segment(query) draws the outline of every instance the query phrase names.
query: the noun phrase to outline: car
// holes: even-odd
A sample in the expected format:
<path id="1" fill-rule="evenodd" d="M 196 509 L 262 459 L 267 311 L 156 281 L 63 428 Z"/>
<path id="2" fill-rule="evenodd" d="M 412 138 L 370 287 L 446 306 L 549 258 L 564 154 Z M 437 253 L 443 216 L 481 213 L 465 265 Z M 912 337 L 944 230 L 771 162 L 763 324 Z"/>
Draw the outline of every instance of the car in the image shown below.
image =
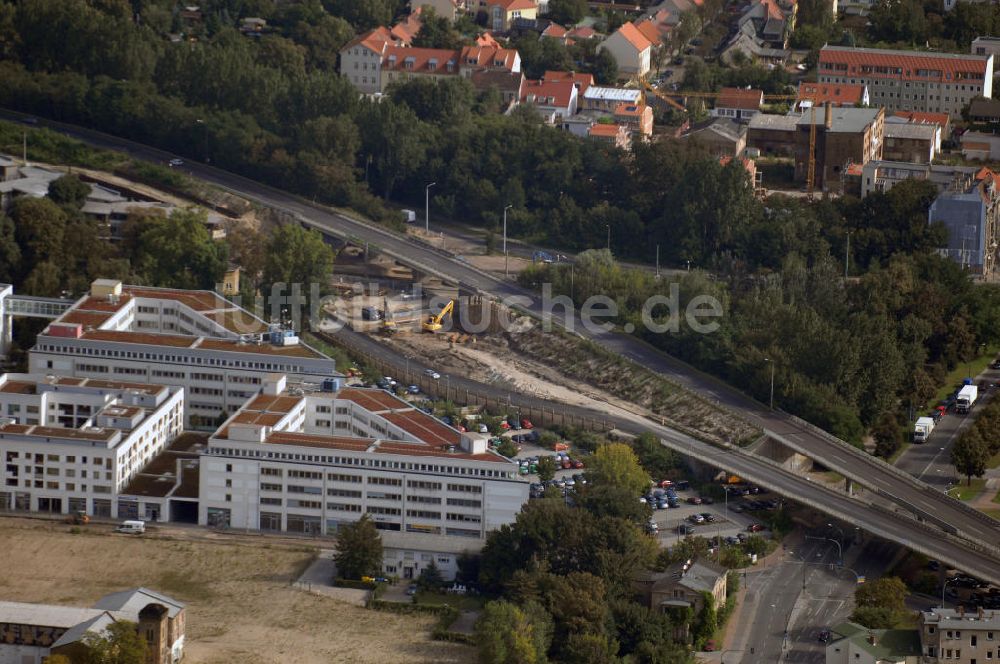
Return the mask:
<path id="1" fill-rule="evenodd" d="M 710 639 L 705 643 L 704 649 L 705 652 L 713 652 L 716 648 L 714 640 Z"/>
<path id="2" fill-rule="evenodd" d="M 183 165 L 184 163 L 182 159 L 178 158 L 174 158 L 170 160 L 169 159 L 168 165 L 171 167 L 178 167 Z"/>
<path id="3" fill-rule="evenodd" d="M 668 509 L 669 505 L 670 504 L 666 501 L 660 501 L 656 504 L 657 509 Z"/>
<path id="4" fill-rule="evenodd" d="M 747 536 L 746 534 L 741 532 L 737 534 L 737 540 L 741 543 L 745 543 L 747 540 Z"/>
<path id="5" fill-rule="evenodd" d="M 680 480 L 673 483 L 677 490 L 686 490 L 690 488 L 690 482 L 687 480 Z"/>
<path id="6" fill-rule="evenodd" d="M 440 374 L 432 369 L 429 368 L 424 370 L 424 374 L 435 380 L 440 379 Z"/>
<path id="7" fill-rule="evenodd" d="M 560 464 L 562 468 L 563 469 L 567 470 L 572 469 L 572 464 L 570 460 L 568 459 L 563 459 Z"/>
<path id="8" fill-rule="evenodd" d="M 420 388 L 417 384 L 412 384 L 407 387 L 407 393 L 412 394 L 419 394 L 420 392 Z"/>
<path id="9" fill-rule="evenodd" d="M 458 430 L 461 433 L 466 433 L 467 431 L 466 427 L 460 424 L 456 424 L 454 428 Z"/>
<path id="10" fill-rule="evenodd" d="M 693 523 L 698 524 L 704 523 L 705 520 L 703 516 L 699 514 L 691 514 L 687 519 Z"/>
<path id="11" fill-rule="evenodd" d="M 414 596 L 417 592 L 418 588 L 416 584 L 410 584 L 406 590 L 406 594 L 409 596 Z"/>
<path id="12" fill-rule="evenodd" d="M 562 479 L 558 479 L 556 480 L 555 481 L 555 486 L 561 489 L 562 489 L 566 488 L 566 484 L 564 480 Z"/>
<path id="13" fill-rule="evenodd" d="M 706 496 L 701 498 L 702 504 L 709 505 L 714 504 L 714 500 L 712 497 Z"/>
<path id="14" fill-rule="evenodd" d="M 565 486 L 570 488 L 574 487 L 576 483 L 575 480 L 570 477 L 571 478 L 565 478 L 564 480 Z"/>
<path id="15" fill-rule="evenodd" d="M 687 525 L 682 523 L 677 526 L 677 530 L 678 534 L 684 535 L 692 533 L 693 529 Z"/>
<path id="16" fill-rule="evenodd" d="M 764 530 L 764 527 L 760 524 L 756 523 L 752 523 L 747 527 L 747 531 L 753 533 L 759 532 Z"/>
<path id="17" fill-rule="evenodd" d="M 818 641 L 822 643 L 828 643 L 831 639 L 831 631 L 827 629 L 824 629 L 819 632 L 818 637 Z"/>
<path id="18" fill-rule="evenodd" d="M 727 536 L 724 541 L 728 545 L 738 545 L 740 540 L 736 537 L 732 536 Z"/>
<path id="19" fill-rule="evenodd" d="M 645 497 L 641 497 L 638 499 L 641 504 L 648 504 L 648 502 L 646 498 Z"/>
<path id="20" fill-rule="evenodd" d="M 702 503 L 700 497 L 696 496 L 692 496 L 687 499 L 688 504 L 699 505 Z"/>
<path id="21" fill-rule="evenodd" d="M 21 122 L 25 124 L 34 125 L 38 125 L 38 119 L 31 116 L 27 116 L 20 119 Z"/>
<path id="22" fill-rule="evenodd" d="M 706 522 L 711 523 L 715 522 L 716 518 L 714 514 L 707 512 L 703 513 L 701 513 L 701 515 Z"/>
<path id="23" fill-rule="evenodd" d="M 499 425 L 501 430 L 505 431 L 509 431 L 510 427 L 509 423 L 505 420 L 501 420 L 501 421 Z"/>
<path id="24" fill-rule="evenodd" d="M 803 63 L 801 63 L 795 66 L 798 71 L 804 72 L 807 71 L 808 67 Z"/>
<path id="25" fill-rule="evenodd" d="M 996 370 L 1000 369 L 1000 359 L 996 359 L 990 364 L 990 368 Z"/>
<path id="26" fill-rule="evenodd" d="M 576 460 L 572 460 L 573 468 L 576 469 L 583 469 L 585 466 L 584 462 L 578 459 L 574 459 Z"/>
<path id="27" fill-rule="evenodd" d="M 522 419 L 520 423 L 522 429 L 533 429 L 533 425 L 530 420 L 526 419 Z"/>
<path id="28" fill-rule="evenodd" d="M 488 433 L 489 431 L 488 426 L 482 423 L 478 425 L 477 429 L 479 433 Z"/>

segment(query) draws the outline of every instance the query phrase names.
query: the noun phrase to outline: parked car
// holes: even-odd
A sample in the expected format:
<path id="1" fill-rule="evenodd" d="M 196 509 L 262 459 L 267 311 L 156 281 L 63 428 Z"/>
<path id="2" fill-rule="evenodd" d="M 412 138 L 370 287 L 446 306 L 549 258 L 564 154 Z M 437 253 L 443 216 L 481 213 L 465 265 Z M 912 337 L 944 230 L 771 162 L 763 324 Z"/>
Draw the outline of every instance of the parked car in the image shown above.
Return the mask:
<path id="1" fill-rule="evenodd" d="M 415 384 L 412 384 L 407 387 L 407 392 L 410 394 L 419 394 L 420 390 L 419 386 Z"/>
<path id="2" fill-rule="evenodd" d="M 533 425 L 530 420 L 526 419 L 522 419 L 520 423 L 522 429 L 533 429 Z"/>
<path id="3" fill-rule="evenodd" d="M 677 530 L 678 534 L 684 535 L 689 534 L 693 532 L 692 528 L 686 524 L 681 524 L 677 525 Z"/>
<path id="4" fill-rule="evenodd" d="M 702 504 L 709 505 L 714 504 L 714 500 L 712 497 L 706 496 L 701 498 Z"/>
<path id="5" fill-rule="evenodd" d="M 747 527 L 748 532 L 754 533 L 759 532 L 764 530 L 764 528 L 761 524 L 753 523 Z"/>
<path id="6" fill-rule="evenodd" d="M 407 589 L 405 593 L 409 596 L 412 596 L 416 594 L 418 589 L 417 585 L 415 584 L 410 584 Z"/>
<path id="7" fill-rule="evenodd" d="M 700 514 L 706 522 L 711 523 L 715 522 L 716 518 L 714 514 L 707 512 Z"/>
<path id="8" fill-rule="evenodd" d="M 169 159 L 168 165 L 171 167 L 179 167 L 181 166 L 185 163 L 182 159 L 178 158 L 174 158 L 170 160 Z"/>
<path id="9" fill-rule="evenodd" d="M 690 522 L 697 524 L 704 523 L 705 519 L 701 514 L 693 514 L 688 517 Z"/>
<path id="10" fill-rule="evenodd" d="M 824 643 L 828 643 L 831 639 L 831 633 L 829 629 L 824 629 L 819 632 L 818 638 L 819 642 Z"/>
<path id="11" fill-rule="evenodd" d="M 486 424 L 480 423 L 477 428 L 478 432 L 481 433 L 488 433 L 489 431 L 488 427 Z"/>
<path id="12" fill-rule="evenodd" d="M 573 468 L 576 469 L 582 469 L 585 467 L 584 462 L 578 459 L 574 459 L 576 460 L 572 460 Z"/>
<path id="13" fill-rule="evenodd" d="M 431 378 L 436 380 L 440 378 L 440 374 L 432 369 L 428 368 L 424 370 L 424 374 Z"/>
<path id="14" fill-rule="evenodd" d="M 697 496 L 692 496 L 687 499 L 687 503 L 695 505 L 700 505 L 702 502 L 701 498 Z"/>

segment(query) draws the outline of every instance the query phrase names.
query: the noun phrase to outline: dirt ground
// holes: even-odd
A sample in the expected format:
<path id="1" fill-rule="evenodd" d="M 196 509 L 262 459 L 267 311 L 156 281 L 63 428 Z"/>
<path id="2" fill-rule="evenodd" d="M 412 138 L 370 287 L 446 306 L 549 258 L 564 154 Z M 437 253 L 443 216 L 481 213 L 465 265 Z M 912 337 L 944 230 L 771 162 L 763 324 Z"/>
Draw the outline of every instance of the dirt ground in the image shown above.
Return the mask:
<path id="1" fill-rule="evenodd" d="M 106 593 L 142 585 L 187 602 L 186 662 L 202 664 L 326 663 L 330 662 L 377 663 L 469 662 L 475 655 L 467 646 L 431 641 L 429 635 L 433 619 L 371 611 L 291 588 L 289 584 L 312 558 L 312 548 L 262 541 L 255 544 L 167 539 L 111 534 L 108 526 L 93 523 L 74 535 L 68 525 L 31 519 L 1 517 L 0 539 L 3 543 L 3 566 L 7 573 L 0 576 L 0 596 L 3 600 L 88 606 Z"/>

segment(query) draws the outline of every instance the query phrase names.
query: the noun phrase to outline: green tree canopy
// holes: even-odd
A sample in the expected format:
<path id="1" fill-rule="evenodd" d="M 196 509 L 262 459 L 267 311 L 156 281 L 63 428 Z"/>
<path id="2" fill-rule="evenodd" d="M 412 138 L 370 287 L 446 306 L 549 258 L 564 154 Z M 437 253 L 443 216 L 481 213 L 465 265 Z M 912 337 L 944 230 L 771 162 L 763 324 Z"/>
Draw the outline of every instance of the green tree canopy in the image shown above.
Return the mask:
<path id="1" fill-rule="evenodd" d="M 86 653 L 83 659 L 83 664 L 144 664 L 146 660 L 146 653 L 147 645 L 145 639 L 139 636 L 137 623 L 123 620 L 113 622 L 101 633 L 87 632 L 82 638 L 82 642 L 86 649 Z"/>
<path id="2" fill-rule="evenodd" d="M 64 205 L 71 209 L 76 210 L 80 208 L 91 192 L 91 186 L 81 181 L 76 175 L 69 174 L 60 177 L 49 184 L 48 197 L 56 203 L 60 205 Z"/>
<path id="3" fill-rule="evenodd" d="M 366 513 L 356 522 L 342 525 L 338 528 L 336 551 L 334 558 L 338 575 L 343 578 L 358 579 L 364 576 L 379 576 L 382 567 L 383 553 L 381 538 L 374 524 Z"/>
<path id="4" fill-rule="evenodd" d="M 133 264 L 146 275 L 150 282 L 158 286 L 187 289 L 213 289 L 221 279 L 227 266 L 227 246 L 214 240 L 206 227 L 206 212 L 189 209 L 177 209 L 170 216 L 148 217 L 140 229 Z"/>

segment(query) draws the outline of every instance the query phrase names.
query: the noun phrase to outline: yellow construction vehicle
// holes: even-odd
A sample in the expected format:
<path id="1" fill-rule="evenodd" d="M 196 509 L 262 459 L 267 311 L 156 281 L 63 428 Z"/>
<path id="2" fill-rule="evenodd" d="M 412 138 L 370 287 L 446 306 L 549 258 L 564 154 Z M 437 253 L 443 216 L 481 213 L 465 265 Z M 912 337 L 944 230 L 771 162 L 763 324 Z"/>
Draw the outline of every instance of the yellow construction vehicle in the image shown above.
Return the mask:
<path id="1" fill-rule="evenodd" d="M 388 299 L 387 296 L 384 300 L 384 317 L 380 329 L 381 333 L 386 336 L 393 336 L 397 331 L 397 327 L 395 322 L 393 313 L 389 306 Z"/>
<path id="2" fill-rule="evenodd" d="M 441 310 L 438 314 L 429 316 L 423 323 L 422 326 L 423 330 L 427 332 L 436 332 L 441 330 L 443 326 L 442 321 L 445 317 L 453 311 L 455 302 L 451 299 Z"/>

